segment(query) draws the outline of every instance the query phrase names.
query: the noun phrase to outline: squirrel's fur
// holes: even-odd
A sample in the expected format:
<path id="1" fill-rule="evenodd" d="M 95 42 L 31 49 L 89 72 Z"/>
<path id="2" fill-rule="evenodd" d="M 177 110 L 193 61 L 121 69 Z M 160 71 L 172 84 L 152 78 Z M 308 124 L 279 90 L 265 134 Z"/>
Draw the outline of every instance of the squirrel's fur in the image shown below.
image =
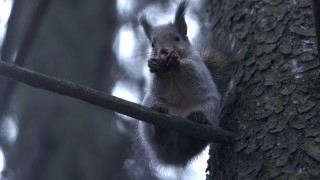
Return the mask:
<path id="1" fill-rule="evenodd" d="M 185 118 L 199 123 L 219 126 L 219 114 L 220 110 L 221 96 L 226 90 L 234 70 L 235 64 L 218 46 L 213 44 L 218 43 L 212 38 L 212 43 L 208 40 L 198 43 L 199 50 L 190 44 L 187 35 L 187 26 L 184 16 L 189 1 L 183 0 L 179 5 L 176 12 L 174 22 L 163 25 L 155 26 L 149 23 L 147 19 L 144 15 L 140 15 L 139 21 L 152 46 L 152 55 L 148 62 L 149 69 L 152 75 L 151 82 L 148 84 L 145 96 L 143 100 L 143 105 L 151 107 L 160 112 L 167 113 Z M 195 138 L 184 135 L 180 133 L 168 130 L 143 122 L 138 122 L 139 141 L 151 161 L 165 165 L 171 165 L 180 167 L 184 166 L 204 149 L 208 143 Z"/>

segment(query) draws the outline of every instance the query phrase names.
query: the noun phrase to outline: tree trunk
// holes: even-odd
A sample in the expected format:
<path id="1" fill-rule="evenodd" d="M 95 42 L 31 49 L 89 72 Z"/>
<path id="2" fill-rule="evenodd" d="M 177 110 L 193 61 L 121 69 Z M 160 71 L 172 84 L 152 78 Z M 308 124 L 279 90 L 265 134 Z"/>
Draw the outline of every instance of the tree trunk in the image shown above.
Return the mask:
<path id="1" fill-rule="evenodd" d="M 320 123 L 319 119 L 320 105 L 319 100 L 320 96 L 319 89 L 319 64 L 315 33 L 312 5 L 310 1 L 304 0 L 272 0 L 268 1 L 246 0 L 230 0 L 224 1 L 212 0 L 211 5 L 211 20 L 215 31 L 219 30 L 233 34 L 241 50 L 242 61 L 237 72 L 234 83 L 234 90 L 230 93 L 222 113 L 221 126 L 236 133 L 238 139 L 232 144 L 211 147 L 208 169 L 209 173 L 207 179 L 299 179 L 316 179 L 320 177 Z"/>

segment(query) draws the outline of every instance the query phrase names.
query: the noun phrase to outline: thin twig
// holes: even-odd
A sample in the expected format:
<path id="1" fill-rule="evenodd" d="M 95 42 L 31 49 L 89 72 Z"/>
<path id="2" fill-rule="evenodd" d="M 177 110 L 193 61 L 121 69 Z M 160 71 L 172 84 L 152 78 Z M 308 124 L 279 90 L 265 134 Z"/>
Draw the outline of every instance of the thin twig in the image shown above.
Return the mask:
<path id="1" fill-rule="evenodd" d="M 174 116 L 162 114 L 144 106 L 121 99 L 113 96 L 107 95 L 102 92 L 71 82 L 64 80 L 52 77 L 36 72 L 5 62 L 0 61 L 0 74 L 11 79 L 22 82 L 34 87 L 43 89 L 71 97 L 96 105 L 103 107 L 145 122 L 153 124 L 160 127 L 176 131 L 207 141 L 222 143 L 227 143 L 233 140 L 233 134 L 218 127 L 214 127 L 206 125 L 201 125 L 191 121 L 186 120 L 182 118 Z"/>

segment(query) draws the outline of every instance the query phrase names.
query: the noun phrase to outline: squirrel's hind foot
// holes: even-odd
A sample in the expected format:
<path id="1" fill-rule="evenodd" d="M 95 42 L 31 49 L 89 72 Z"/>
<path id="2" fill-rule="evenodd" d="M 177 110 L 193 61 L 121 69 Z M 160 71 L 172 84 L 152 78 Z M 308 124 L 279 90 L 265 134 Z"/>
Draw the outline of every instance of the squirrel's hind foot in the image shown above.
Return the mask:
<path id="1" fill-rule="evenodd" d="M 187 119 L 198 123 L 201 124 L 207 124 L 208 122 L 207 118 L 205 116 L 204 112 L 200 111 L 193 111 L 195 112 L 191 112 L 187 117 Z"/>
<path id="2" fill-rule="evenodd" d="M 168 113 L 168 110 L 163 103 L 159 102 L 155 102 L 157 103 L 153 104 L 151 108 L 161 113 Z"/>

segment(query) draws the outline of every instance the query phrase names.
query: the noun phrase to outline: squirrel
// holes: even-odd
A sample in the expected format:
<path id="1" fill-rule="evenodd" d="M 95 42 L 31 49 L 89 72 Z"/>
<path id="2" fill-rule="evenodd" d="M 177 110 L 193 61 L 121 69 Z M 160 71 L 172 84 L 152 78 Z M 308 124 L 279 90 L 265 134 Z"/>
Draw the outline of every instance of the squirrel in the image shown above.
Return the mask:
<path id="1" fill-rule="evenodd" d="M 228 45 L 224 43 L 219 44 L 219 38 L 216 36 L 207 37 L 203 40 L 199 42 L 197 47 L 192 45 L 189 41 L 187 34 L 187 25 L 185 19 L 185 12 L 188 5 L 188 0 L 184 0 L 180 2 L 176 11 L 174 21 L 164 25 L 153 26 L 142 12 L 139 16 L 138 20 L 151 44 L 152 49 L 152 53 L 151 57 L 148 61 L 148 66 L 152 76 L 151 80 L 147 86 L 145 95 L 143 99 L 142 104 L 162 113 L 167 113 L 184 118 L 202 124 L 206 124 L 215 126 L 219 126 L 219 116 L 222 97 L 226 92 L 235 70 L 236 62 L 231 55 L 232 51 Z M 210 143 L 173 131 L 167 130 L 157 126 L 143 122 L 138 122 L 138 138 L 149 160 L 157 164 L 179 167 L 184 167 L 206 147 Z"/>

